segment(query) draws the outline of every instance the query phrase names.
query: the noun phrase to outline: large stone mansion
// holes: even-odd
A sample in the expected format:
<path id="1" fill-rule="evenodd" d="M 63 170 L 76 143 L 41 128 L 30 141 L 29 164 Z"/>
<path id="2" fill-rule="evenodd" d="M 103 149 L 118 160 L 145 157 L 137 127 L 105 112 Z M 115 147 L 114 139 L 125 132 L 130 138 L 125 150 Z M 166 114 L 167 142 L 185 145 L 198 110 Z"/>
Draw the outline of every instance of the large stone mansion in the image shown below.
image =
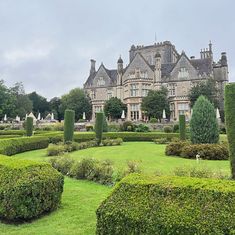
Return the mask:
<path id="1" fill-rule="evenodd" d="M 145 120 L 146 118 L 141 110 L 141 106 L 142 98 L 146 96 L 149 90 L 156 90 L 163 86 L 167 87 L 169 92 L 169 100 L 172 120 L 177 120 L 180 114 L 186 114 L 189 119 L 191 113 L 190 104 L 188 97 L 188 93 L 191 87 L 201 81 L 205 81 L 209 78 L 215 79 L 219 90 L 220 104 L 220 109 L 223 110 L 223 101 L 224 85 L 228 80 L 228 69 L 226 52 L 222 52 L 220 60 L 216 63 L 213 59 L 213 54 L 211 41 L 209 44 L 209 48 L 201 50 L 199 59 L 192 56 L 190 58 L 183 52 L 179 54 L 174 45 L 169 40 L 148 46 L 136 46 L 132 45 L 129 52 L 129 63 L 125 68 L 121 57 L 117 60 L 117 69 L 107 69 L 102 62 L 97 71 L 95 65 L 96 61 L 92 59 L 89 77 L 85 83 L 84 88 L 90 96 L 92 103 L 92 120 L 95 116 L 95 113 L 102 110 L 106 100 L 112 97 L 117 97 L 127 104 L 127 114 L 126 118 L 129 120 Z"/>

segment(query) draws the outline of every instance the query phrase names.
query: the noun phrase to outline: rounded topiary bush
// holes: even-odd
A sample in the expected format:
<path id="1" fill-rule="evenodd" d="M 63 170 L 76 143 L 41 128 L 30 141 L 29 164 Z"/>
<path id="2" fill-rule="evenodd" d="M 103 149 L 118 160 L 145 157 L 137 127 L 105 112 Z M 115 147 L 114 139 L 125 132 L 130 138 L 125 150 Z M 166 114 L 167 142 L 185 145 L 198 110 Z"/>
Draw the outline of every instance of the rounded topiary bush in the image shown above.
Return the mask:
<path id="1" fill-rule="evenodd" d="M 164 129 L 165 134 L 166 133 L 170 133 L 173 132 L 173 128 L 170 126 L 165 126 Z"/>
<path id="2" fill-rule="evenodd" d="M 36 218 L 45 213 L 55 210 L 59 206 L 63 190 L 64 178 L 59 172 L 52 168 L 50 164 L 46 163 L 39 163 L 27 160 L 18 160 L 4 156 L 0 156 L 0 218 L 9 221 L 22 221 Z"/>
<path id="3" fill-rule="evenodd" d="M 155 118 L 150 118 L 150 123 L 154 124 L 157 123 L 157 119 Z"/>
<path id="4" fill-rule="evenodd" d="M 193 114 L 190 123 L 190 130 L 191 142 L 194 144 L 201 144 L 199 143 L 205 144 L 218 143 L 219 137 L 219 132 L 218 123 L 216 119 L 216 115 L 214 106 L 210 103 L 210 101 L 203 96 L 200 96 L 193 107 Z"/>

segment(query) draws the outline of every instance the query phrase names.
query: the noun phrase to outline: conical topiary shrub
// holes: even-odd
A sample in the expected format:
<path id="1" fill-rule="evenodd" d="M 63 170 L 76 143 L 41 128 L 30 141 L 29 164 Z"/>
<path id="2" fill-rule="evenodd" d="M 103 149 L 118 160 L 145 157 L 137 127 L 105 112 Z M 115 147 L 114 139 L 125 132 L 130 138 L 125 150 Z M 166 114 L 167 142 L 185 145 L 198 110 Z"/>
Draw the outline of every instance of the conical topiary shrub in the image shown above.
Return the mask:
<path id="1" fill-rule="evenodd" d="M 26 122 L 26 135 L 28 136 L 32 136 L 33 132 L 33 118 L 31 117 L 27 117 Z"/>
<path id="2" fill-rule="evenodd" d="M 96 137 L 98 144 L 99 145 L 100 145 L 102 138 L 103 129 L 104 113 L 102 112 L 98 112 L 97 114 L 96 112 L 96 116 L 95 129 Z"/>
<path id="3" fill-rule="evenodd" d="M 180 140 L 185 140 L 186 138 L 186 126 L 185 119 L 185 115 L 179 115 L 179 128 L 180 136 Z"/>
<path id="4" fill-rule="evenodd" d="M 197 100 L 193 107 L 193 114 L 190 123 L 190 133 L 191 141 L 193 144 L 208 143 L 217 143 L 219 139 L 219 131 L 218 124 L 216 119 L 216 115 L 214 106 L 210 103 L 210 101 L 203 96 L 200 96 Z"/>
<path id="5" fill-rule="evenodd" d="M 73 141 L 74 129 L 75 116 L 75 112 L 72 110 L 67 109 L 66 111 L 65 109 L 64 122 L 64 142 L 67 143 Z"/>

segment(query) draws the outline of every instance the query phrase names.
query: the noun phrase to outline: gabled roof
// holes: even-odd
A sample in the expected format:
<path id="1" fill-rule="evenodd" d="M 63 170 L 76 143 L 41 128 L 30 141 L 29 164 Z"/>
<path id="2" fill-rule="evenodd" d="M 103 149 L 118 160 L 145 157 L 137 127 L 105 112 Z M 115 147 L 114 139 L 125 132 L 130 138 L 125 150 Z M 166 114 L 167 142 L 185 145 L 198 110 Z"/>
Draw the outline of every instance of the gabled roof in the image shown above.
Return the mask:
<path id="1" fill-rule="evenodd" d="M 150 65 L 147 61 L 141 54 L 140 52 L 137 52 L 134 57 L 131 61 L 123 71 L 124 71 L 123 74 L 125 74 L 125 73 L 128 69 L 137 56 L 140 56 L 143 61 L 147 64 L 152 71 L 154 71 L 155 67 L 154 65 Z"/>
<path id="2" fill-rule="evenodd" d="M 112 84 L 116 84 L 117 80 L 117 70 L 115 69 L 110 70 L 106 68 L 105 68 L 104 64 L 103 66 L 106 71 L 106 72 L 110 78 L 112 83 Z"/>
<path id="3" fill-rule="evenodd" d="M 103 64 L 102 62 L 100 66 L 98 69 L 95 73 L 89 75 L 89 76 L 87 80 L 84 85 L 87 86 L 88 86 L 92 85 L 92 83 L 99 70 L 102 68 L 100 67 L 104 68 L 105 71 L 109 77 L 111 81 L 111 84 L 116 84 L 117 78 L 117 70 L 113 70 L 115 69 L 111 70 L 107 69 Z"/>
<path id="4" fill-rule="evenodd" d="M 196 59 L 190 60 L 191 64 L 198 70 L 199 74 L 201 74 L 201 75 L 205 73 L 208 74 L 210 74 L 212 70 L 212 59 L 210 58 L 207 58 L 203 59 Z"/>
<path id="5" fill-rule="evenodd" d="M 92 74 L 90 74 L 85 83 L 84 86 L 90 86 L 91 85 L 94 78 L 97 72 L 96 72 Z"/>

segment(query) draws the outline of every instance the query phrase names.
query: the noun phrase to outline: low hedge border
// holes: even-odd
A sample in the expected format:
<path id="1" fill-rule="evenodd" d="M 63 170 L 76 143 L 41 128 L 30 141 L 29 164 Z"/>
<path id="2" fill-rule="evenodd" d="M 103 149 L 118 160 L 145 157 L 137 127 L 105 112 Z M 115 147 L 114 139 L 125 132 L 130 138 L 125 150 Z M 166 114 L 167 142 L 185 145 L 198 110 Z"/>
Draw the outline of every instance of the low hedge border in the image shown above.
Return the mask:
<path id="1" fill-rule="evenodd" d="M 123 139 L 124 142 L 133 141 L 153 141 L 154 139 L 158 139 L 165 138 L 170 141 L 171 139 L 175 138 L 179 138 L 179 133 L 173 133 L 153 132 L 144 133 L 140 132 L 104 132 L 103 135 L 103 139 L 109 138 L 110 139 L 115 139 L 119 138 Z M 74 141 L 78 142 L 82 142 L 92 140 L 96 139 L 95 138 L 95 133 L 93 132 L 74 132 Z M 50 143 L 55 143 L 63 141 L 63 133 L 61 132 L 48 132 L 43 134 L 41 133 L 36 136 L 45 136 L 49 138 Z"/>
<path id="2" fill-rule="evenodd" d="M 212 179 L 201 179 L 195 178 L 163 176 L 159 177 L 143 176 L 136 174 L 132 174 L 123 179 L 114 189 L 111 194 L 106 200 L 102 202 L 97 211 L 97 225 L 96 234 L 101 235 L 138 234 L 167 234 L 169 235 L 182 234 L 192 235 L 197 234 L 203 235 L 214 234 L 219 235 L 235 233 L 235 222 L 234 218 L 235 210 L 235 181 Z"/>
<path id="3" fill-rule="evenodd" d="M 0 140 L 0 153 L 6 155 L 10 156 L 19 153 L 34 150 L 46 148 L 47 147 L 49 143 L 49 139 L 46 137 L 22 137 L 18 138 L 4 139 Z"/>
<path id="4" fill-rule="evenodd" d="M 0 155 L 0 218 L 7 221 L 19 221 L 32 219 L 38 217 L 44 213 L 52 211 L 59 207 L 61 196 L 63 191 L 64 177 L 47 163 L 39 163 L 27 160 L 19 160 Z"/>
<path id="5" fill-rule="evenodd" d="M 199 154 L 200 158 L 206 160 L 228 160 L 229 156 L 228 146 L 225 144 L 191 144 L 190 142 L 182 141 L 175 141 L 177 142 L 172 142 L 167 145 L 165 150 L 165 154 L 169 156 L 180 156 L 185 158 L 194 159 L 195 159 L 197 154 Z"/>
<path id="6" fill-rule="evenodd" d="M 0 130 L 0 136 L 5 135 L 18 135 L 22 136 L 26 134 L 25 130 Z"/>
<path id="7" fill-rule="evenodd" d="M 18 138 L 23 136 L 20 135 L 0 135 L 0 139 L 5 139 L 14 138 Z"/>

